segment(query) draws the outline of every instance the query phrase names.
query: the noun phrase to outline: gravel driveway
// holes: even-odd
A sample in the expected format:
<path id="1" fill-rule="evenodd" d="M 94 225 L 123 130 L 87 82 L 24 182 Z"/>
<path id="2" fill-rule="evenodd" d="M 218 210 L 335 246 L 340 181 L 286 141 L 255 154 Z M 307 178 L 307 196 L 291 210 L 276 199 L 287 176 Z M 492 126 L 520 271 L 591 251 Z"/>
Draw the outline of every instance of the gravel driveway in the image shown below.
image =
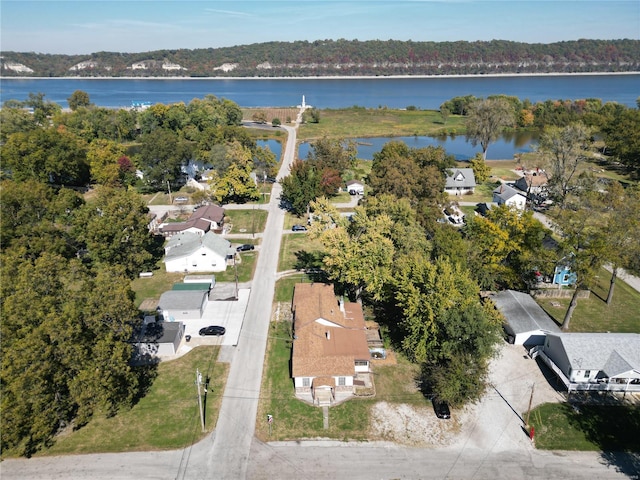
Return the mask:
<path id="1" fill-rule="evenodd" d="M 534 388 L 532 408 L 542 403 L 563 401 L 563 397 L 550 385 L 536 362 L 528 357 L 526 350 L 522 346 L 505 344 L 500 346 L 498 355 L 493 360 L 490 367 L 490 386 L 481 401 L 460 410 L 452 410 L 452 418 L 448 420 L 441 420 L 436 417 L 432 408 L 415 408 L 408 405 L 395 405 L 380 401 L 373 409 L 372 428 L 374 435 L 401 444 L 415 446 L 450 447 L 491 452 L 534 449 L 523 427 L 533 384 Z"/>

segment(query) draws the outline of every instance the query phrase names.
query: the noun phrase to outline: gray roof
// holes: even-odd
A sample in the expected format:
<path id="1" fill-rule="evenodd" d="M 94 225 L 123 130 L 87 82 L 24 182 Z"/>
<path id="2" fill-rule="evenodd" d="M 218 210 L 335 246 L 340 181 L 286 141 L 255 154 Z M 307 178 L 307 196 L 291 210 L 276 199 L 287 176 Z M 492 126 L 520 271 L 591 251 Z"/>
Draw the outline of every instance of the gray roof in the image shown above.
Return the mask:
<path id="1" fill-rule="evenodd" d="M 499 310 L 504 316 L 508 324 L 515 334 L 540 330 L 548 332 L 561 332 L 556 324 L 551 318 L 535 301 L 529 294 L 524 293 L 511 290 L 505 290 L 491 297 Z"/>
<path id="2" fill-rule="evenodd" d="M 458 168 L 447 171 L 447 175 L 446 179 L 445 188 L 459 188 L 457 187 L 468 188 L 475 187 L 476 183 L 475 176 L 472 168 Z"/>
<path id="3" fill-rule="evenodd" d="M 171 290 L 162 294 L 158 303 L 158 307 L 163 310 L 189 310 L 200 309 L 208 292 L 206 291 L 181 291 Z"/>
<path id="4" fill-rule="evenodd" d="M 505 184 L 502 184 L 495 189 L 494 188 L 493 194 L 498 197 L 504 201 L 506 201 L 513 197 L 517 195 L 523 196 L 521 192 Z"/>
<path id="5" fill-rule="evenodd" d="M 192 232 L 180 232 L 169 239 L 165 248 L 167 259 L 177 258 L 189 255 L 197 251 L 202 247 L 206 248 L 224 257 L 232 252 L 230 242 L 214 232 L 208 232 L 203 235 L 199 235 Z"/>
<path id="6" fill-rule="evenodd" d="M 632 333 L 560 333 L 555 335 L 560 339 L 571 365 L 572 369 L 591 370 L 602 370 L 609 378 L 634 369 L 640 372 L 640 334 Z"/>
<path id="7" fill-rule="evenodd" d="M 175 340 L 179 335 L 183 325 L 183 322 L 155 322 L 145 325 L 144 327 L 142 335 L 139 341 L 146 343 L 156 343 L 160 344 L 165 343 L 174 343 Z"/>

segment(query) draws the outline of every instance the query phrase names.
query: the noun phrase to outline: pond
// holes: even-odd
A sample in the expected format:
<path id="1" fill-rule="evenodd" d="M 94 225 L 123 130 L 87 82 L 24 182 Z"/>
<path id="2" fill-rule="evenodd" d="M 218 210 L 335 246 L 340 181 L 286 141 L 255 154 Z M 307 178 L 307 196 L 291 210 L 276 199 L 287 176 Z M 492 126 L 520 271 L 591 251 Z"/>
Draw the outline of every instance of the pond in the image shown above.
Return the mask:
<path id="1" fill-rule="evenodd" d="M 465 136 L 432 137 L 426 136 L 410 136 L 406 137 L 391 137 L 357 138 L 353 139 L 357 145 L 357 158 L 367 160 L 373 160 L 373 154 L 380 151 L 385 144 L 391 141 L 401 141 L 405 143 L 411 148 L 421 148 L 429 146 L 442 146 L 448 154 L 452 154 L 459 161 L 469 160 L 482 151 L 479 144 L 474 147 Z M 533 152 L 538 139 L 538 132 L 527 131 L 505 134 L 498 140 L 490 144 L 487 153 L 487 160 L 513 160 L 515 154 Z M 310 144 L 306 142 L 299 145 L 298 158 L 306 158 L 310 149 Z"/>

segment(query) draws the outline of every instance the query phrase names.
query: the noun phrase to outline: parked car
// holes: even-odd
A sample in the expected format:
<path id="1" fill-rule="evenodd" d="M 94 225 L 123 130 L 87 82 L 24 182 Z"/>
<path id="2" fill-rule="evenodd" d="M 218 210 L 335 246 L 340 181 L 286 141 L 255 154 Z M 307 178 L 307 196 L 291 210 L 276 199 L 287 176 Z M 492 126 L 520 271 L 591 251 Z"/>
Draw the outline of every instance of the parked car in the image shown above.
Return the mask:
<path id="1" fill-rule="evenodd" d="M 443 419 L 449 419 L 451 416 L 449 407 L 446 402 L 434 399 L 432 401 L 435 413 L 438 418 Z"/>
<path id="2" fill-rule="evenodd" d="M 199 330 L 199 335 L 202 336 L 206 336 L 211 335 L 220 336 L 225 334 L 226 330 L 224 327 L 220 326 L 208 326 Z"/>
<path id="3" fill-rule="evenodd" d="M 254 250 L 255 248 L 255 246 L 250 244 L 243 244 L 239 246 L 236 249 L 237 252 L 248 251 Z"/>
<path id="4" fill-rule="evenodd" d="M 293 231 L 305 231 L 308 229 L 303 225 L 293 225 L 292 230 Z"/>

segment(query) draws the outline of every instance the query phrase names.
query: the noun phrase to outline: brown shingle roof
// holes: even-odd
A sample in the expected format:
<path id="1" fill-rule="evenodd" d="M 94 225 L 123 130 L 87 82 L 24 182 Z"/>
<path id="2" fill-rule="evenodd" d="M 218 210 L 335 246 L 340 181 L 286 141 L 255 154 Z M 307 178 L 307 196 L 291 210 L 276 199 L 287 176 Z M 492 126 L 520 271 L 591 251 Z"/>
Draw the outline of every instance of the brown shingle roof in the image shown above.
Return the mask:
<path id="1" fill-rule="evenodd" d="M 356 303 L 345 303 L 343 313 L 335 296 L 333 286 L 314 283 L 312 284 L 296 284 L 293 302 L 295 339 L 293 344 L 292 371 L 294 377 L 305 376 L 346 376 L 355 374 L 354 368 L 356 359 L 368 360 L 370 356 L 366 336 L 364 320 L 361 306 Z"/>
<path id="2" fill-rule="evenodd" d="M 224 219 L 224 215 L 225 211 L 222 207 L 215 205 L 205 205 L 207 206 L 202 206 L 195 210 L 190 219 L 203 219 L 221 225 Z"/>

